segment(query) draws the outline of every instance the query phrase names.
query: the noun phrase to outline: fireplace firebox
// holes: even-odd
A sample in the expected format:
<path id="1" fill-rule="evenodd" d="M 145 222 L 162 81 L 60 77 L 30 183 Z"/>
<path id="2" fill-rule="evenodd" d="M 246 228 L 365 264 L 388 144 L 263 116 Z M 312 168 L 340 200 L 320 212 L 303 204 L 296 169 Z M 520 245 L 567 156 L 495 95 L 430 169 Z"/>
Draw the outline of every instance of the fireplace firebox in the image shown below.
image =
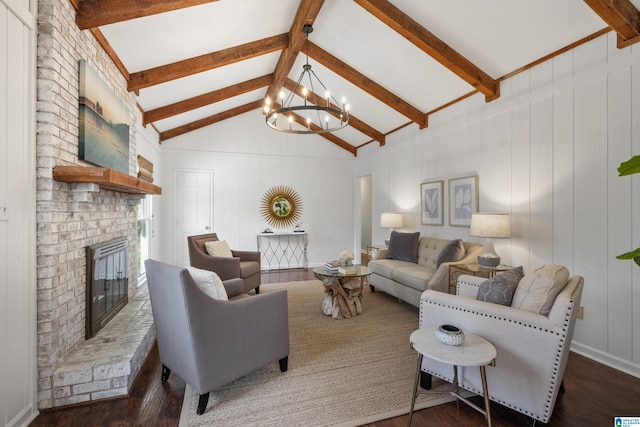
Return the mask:
<path id="1" fill-rule="evenodd" d="M 128 302 L 128 239 L 123 237 L 92 245 L 86 248 L 87 270 L 86 315 L 86 339 L 90 339 L 112 319 Z"/>

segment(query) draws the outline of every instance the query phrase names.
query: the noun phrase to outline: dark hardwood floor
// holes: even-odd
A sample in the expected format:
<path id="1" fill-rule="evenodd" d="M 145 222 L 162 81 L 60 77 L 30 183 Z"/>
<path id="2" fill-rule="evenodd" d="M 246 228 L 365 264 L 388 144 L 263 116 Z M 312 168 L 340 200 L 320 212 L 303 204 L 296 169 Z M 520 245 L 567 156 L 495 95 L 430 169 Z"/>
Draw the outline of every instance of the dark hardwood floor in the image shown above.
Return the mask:
<path id="1" fill-rule="evenodd" d="M 177 426 L 184 396 L 185 382 L 173 374 L 165 384 L 160 381 L 161 365 L 155 344 L 134 383 L 128 398 L 44 411 L 31 423 L 29 427 L 74 426 Z M 623 373 L 571 352 L 564 380 L 565 390 L 558 398 L 549 426 L 575 427 L 596 426 L 613 426 L 614 416 L 640 416 L 640 379 Z M 412 426 L 453 426 L 478 427 L 486 425 L 485 417 L 463 404 L 457 410 L 455 402 L 415 412 Z M 492 402 L 491 409 L 494 427 L 532 425 L 531 419 Z M 307 270 L 291 270 L 262 274 L 262 283 L 273 283 L 313 279 L 313 274 Z M 370 424 L 369 427 L 393 427 L 406 426 L 409 418 L 405 415 Z M 477 405 L 482 406 L 482 400 L 475 398 Z M 366 393 L 366 389 L 358 392 Z"/>

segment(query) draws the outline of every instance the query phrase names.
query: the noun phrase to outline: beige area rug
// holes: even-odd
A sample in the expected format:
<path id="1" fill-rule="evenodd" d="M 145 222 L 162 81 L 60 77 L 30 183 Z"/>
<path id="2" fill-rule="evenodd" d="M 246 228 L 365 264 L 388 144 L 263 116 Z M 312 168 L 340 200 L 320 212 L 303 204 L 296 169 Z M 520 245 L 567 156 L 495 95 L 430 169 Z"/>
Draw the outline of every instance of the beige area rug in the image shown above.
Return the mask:
<path id="1" fill-rule="evenodd" d="M 215 426 L 356 426 L 408 413 L 418 354 L 410 348 L 409 336 L 418 326 L 418 309 L 380 292 L 371 293 L 367 286 L 362 301 L 363 313 L 356 318 L 336 320 L 324 315 L 321 310 L 324 293 L 320 280 L 261 285 L 261 293 L 284 287 L 288 292 L 290 331 L 290 351 L 288 372 L 280 373 L 277 362 L 231 383 L 211 393 L 206 412 L 199 417 L 196 413 L 198 395 L 187 386 L 179 427 Z M 454 400 L 450 395 L 419 395 L 416 408 L 433 406 Z M 448 384 L 434 378 L 434 389 L 445 389 Z"/>

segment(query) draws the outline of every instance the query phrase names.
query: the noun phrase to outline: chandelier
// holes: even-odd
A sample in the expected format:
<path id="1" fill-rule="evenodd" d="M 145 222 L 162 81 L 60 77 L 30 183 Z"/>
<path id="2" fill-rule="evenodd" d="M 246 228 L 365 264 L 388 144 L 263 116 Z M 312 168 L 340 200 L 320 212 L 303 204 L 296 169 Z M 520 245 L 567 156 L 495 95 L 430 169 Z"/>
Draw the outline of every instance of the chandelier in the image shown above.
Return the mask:
<path id="1" fill-rule="evenodd" d="M 267 125 L 276 130 L 283 132 L 301 134 L 316 134 L 333 132 L 346 127 L 349 121 L 349 106 L 343 97 L 340 104 L 317 76 L 309 64 L 308 45 L 308 35 L 314 30 L 311 25 L 305 24 L 302 29 L 307 38 L 306 43 L 307 47 L 306 62 L 300 75 L 292 90 L 286 95 L 284 89 L 279 92 L 278 102 L 272 103 L 268 96 L 265 101 L 264 110 Z M 324 96 L 319 95 L 315 90 L 322 90 Z M 293 126 L 296 121 L 300 126 Z"/>

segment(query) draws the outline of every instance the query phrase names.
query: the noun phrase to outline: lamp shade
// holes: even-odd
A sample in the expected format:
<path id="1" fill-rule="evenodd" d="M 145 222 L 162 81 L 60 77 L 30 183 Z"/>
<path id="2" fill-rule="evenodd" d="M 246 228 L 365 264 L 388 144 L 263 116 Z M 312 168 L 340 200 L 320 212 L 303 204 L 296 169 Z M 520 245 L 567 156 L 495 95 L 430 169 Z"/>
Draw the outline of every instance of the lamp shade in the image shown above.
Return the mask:
<path id="1" fill-rule="evenodd" d="M 382 212 L 380 222 L 380 227 L 387 228 L 399 228 L 403 226 L 402 215 L 399 213 L 388 212 L 383 214 Z"/>
<path id="2" fill-rule="evenodd" d="M 492 238 L 507 238 L 511 237 L 511 225 L 510 218 L 508 213 L 473 213 L 471 219 L 470 232 L 470 236 Z"/>

